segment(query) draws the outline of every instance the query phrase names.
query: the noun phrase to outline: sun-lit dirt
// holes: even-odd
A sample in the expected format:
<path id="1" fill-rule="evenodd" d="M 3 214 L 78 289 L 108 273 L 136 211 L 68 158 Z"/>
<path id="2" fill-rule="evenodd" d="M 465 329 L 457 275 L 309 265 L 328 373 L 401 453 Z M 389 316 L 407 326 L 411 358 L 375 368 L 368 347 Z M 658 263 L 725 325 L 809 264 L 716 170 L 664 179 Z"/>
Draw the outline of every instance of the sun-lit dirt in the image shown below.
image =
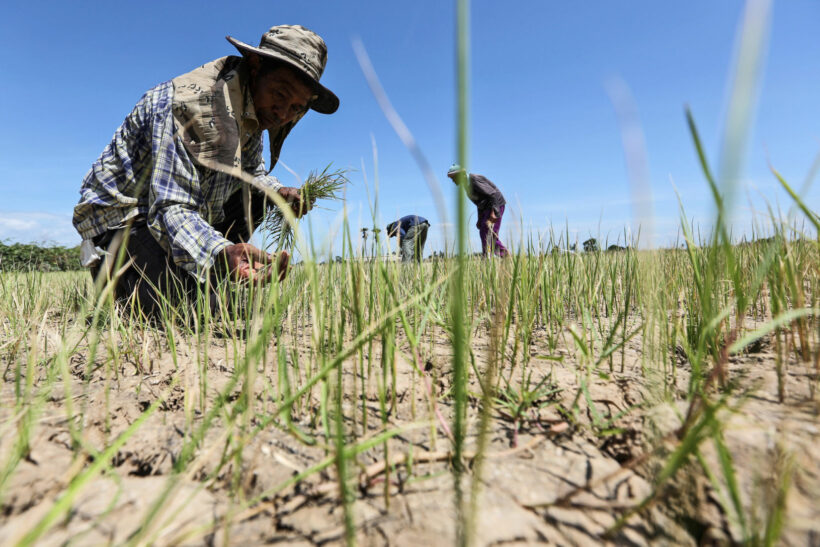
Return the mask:
<path id="1" fill-rule="evenodd" d="M 173 465 L 183 449 L 185 434 L 203 423 L 202 404 L 207 412 L 234 375 L 236 354 L 229 338 L 212 338 L 206 355 L 196 349 L 194 337 L 177 340 L 177 369 L 161 333 L 144 333 L 141 347 L 120 347 L 117 369 L 91 367 L 90 381 L 84 381 L 89 353 L 84 346 L 70 360 L 72 409 L 83 413 L 82 446 L 73 450 L 66 410 L 66 386 L 57 380 L 36 417 L 28 455 L 15 467 L 0 501 L 0 543 L 13 542 L 30 530 L 65 492 L 66 482 L 131 425 L 159 397 L 165 398 L 160 407 L 113 456 L 113 472 L 94 477 L 79 492 L 66 519 L 57 523 L 40 541 L 43 545 L 121 543 L 138 537 L 140 543 L 225 544 L 287 543 L 295 545 L 344 542 L 344 517 L 333 465 L 287 488 L 271 493 L 295 475 L 332 456 L 332 446 L 326 446 L 317 385 L 309 403 L 294 411 L 294 426 L 319 442 L 310 447 L 287 430 L 271 425 L 254 434 L 259 418 L 243 425 L 244 414 L 219 413 L 187 468 L 176 474 Z M 478 545 L 543 542 L 566 545 L 591 545 L 605 540 L 634 545 L 720 543 L 742 538 L 734 515 L 726 514 L 720 500 L 727 493 L 712 440 L 704 440 L 699 451 L 720 486 L 719 491 L 693 459 L 643 509 L 632 511 L 653 492 L 653 480 L 677 445 L 676 433 L 685 414 L 689 365 L 683 355 L 675 356 L 675 379 L 666 366 L 641 362 L 641 340 L 636 338 L 597 371 L 588 374 L 589 396 L 578 392 L 584 371 L 575 352 L 561 345 L 550 350 L 536 328 L 529 367 L 534 385 L 548 374 L 545 394 L 515 422 L 507 405 L 495 404 L 484 464 L 474 461 L 481 389 L 474 371 L 471 375 L 464 489 L 467 498 L 480 471 L 475 531 Z M 362 390 L 359 359 L 344 362 L 344 413 L 346 430 L 361 439 L 398 426 L 406 429 L 388 442 L 390 461 L 399 463 L 384 474 L 384 443 L 361 454 L 351 472 L 355 499 L 353 510 L 359 543 L 367 545 L 453 545 L 456 519 L 448 434 L 430 407 L 425 384 L 436 394 L 436 409 L 450 428 L 452 413 L 450 348 L 444 334 L 424 344 L 423 377 L 413 373 L 412 356 L 399 347 L 396 364 L 397 403 L 383 425 L 379 395 L 380 369 L 365 382 L 368 432 L 363 435 L 361 398 L 351 398 Z M 737 383 L 726 409 L 721 410 L 725 441 L 733 459 L 745 514 L 764 519 L 778 486 L 792 471 L 782 542 L 789 545 L 820 544 L 820 442 L 817 399 L 809 391 L 817 382 L 813 367 L 794 361 L 786 363 L 784 402 L 779 402 L 774 353 L 768 338 L 749 353 L 730 360 L 728 377 Z M 258 369 L 254 389 L 255 414 L 261 418 L 273 412 L 277 395 L 276 342 L 271 340 L 268 363 Z M 2 386 L 2 462 L 11 451 L 22 416 L 14 410 L 14 373 L 7 369 Z M 485 373 L 490 335 L 479 331 L 471 345 L 479 373 Z M 282 343 L 307 342 L 308 334 L 285 332 Z M 139 528 L 153 509 L 158 512 L 146 530 Z M 243 385 L 233 387 L 231 400 L 239 400 Z M 244 442 L 241 456 L 223 460 Z M 752 530 L 764 529 L 761 521 L 745 523 Z M 379 342 L 365 351 L 381 352 Z M 47 381 L 40 371 L 34 385 Z M 113 356 L 97 355 L 99 364 Z M 58 333 L 46 331 L 54 344 Z M 512 376 L 521 383 L 520 369 Z"/>

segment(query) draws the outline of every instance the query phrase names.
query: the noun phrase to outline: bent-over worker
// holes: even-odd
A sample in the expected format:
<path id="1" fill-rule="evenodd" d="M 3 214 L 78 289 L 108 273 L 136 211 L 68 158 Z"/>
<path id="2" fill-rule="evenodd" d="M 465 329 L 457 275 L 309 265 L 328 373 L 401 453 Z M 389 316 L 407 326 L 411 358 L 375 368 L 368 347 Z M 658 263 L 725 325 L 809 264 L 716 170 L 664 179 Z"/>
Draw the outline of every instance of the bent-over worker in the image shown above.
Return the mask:
<path id="1" fill-rule="evenodd" d="M 466 184 L 465 189 L 468 197 L 477 207 L 478 218 L 476 226 L 479 230 L 483 254 L 494 254 L 504 258 L 509 253 L 499 238 L 500 227 L 505 208 L 506 201 L 503 195 L 493 182 L 481 175 L 469 173 L 457 164 L 453 164 L 448 170 L 447 176 L 457 185 L 463 177 Z"/>
<path id="2" fill-rule="evenodd" d="M 80 201 L 74 210 L 73 224 L 82 237 L 82 262 L 96 275 L 119 275 L 113 291 L 120 302 L 134 295 L 141 309 L 149 314 L 156 313 L 160 292 L 176 303 L 181 296 L 194 297 L 207 281 L 227 276 L 233 282 L 269 280 L 276 270 L 283 278 L 288 264 L 288 253 L 281 253 L 272 268 L 265 268 L 275 258 L 247 242 L 271 205 L 264 192 L 277 192 L 300 217 L 313 205 L 300 197 L 298 188 L 285 187 L 269 173 L 276 164 L 285 138 L 309 109 L 328 115 L 336 111 L 340 100 L 319 82 L 327 61 L 327 47 L 321 37 L 301 26 L 274 26 L 264 34 L 257 48 L 227 36 L 242 55 L 219 58 L 148 90 L 125 120 L 82 181 Z M 121 241 L 126 240 L 125 265 L 117 272 L 109 271 Z M 270 154 L 269 170 L 264 166 L 262 132 L 268 131 Z"/>
<path id="3" fill-rule="evenodd" d="M 386 226 L 388 237 L 396 236 L 399 240 L 401 251 L 402 262 L 409 262 L 413 260 L 417 262 L 421 261 L 430 221 L 417 215 L 406 215 Z"/>

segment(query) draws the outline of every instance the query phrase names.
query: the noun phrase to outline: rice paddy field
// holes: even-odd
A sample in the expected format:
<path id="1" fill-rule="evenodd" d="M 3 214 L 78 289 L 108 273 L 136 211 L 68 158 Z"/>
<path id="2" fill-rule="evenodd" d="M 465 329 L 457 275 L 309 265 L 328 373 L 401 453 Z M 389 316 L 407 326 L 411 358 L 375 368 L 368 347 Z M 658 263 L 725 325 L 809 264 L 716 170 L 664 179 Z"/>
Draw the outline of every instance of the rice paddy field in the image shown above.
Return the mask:
<path id="1" fill-rule="evenodd" d="M 87 273 L 1 273 L 0 324 L 0 542 L 12 544 L 314 544 L 344 542 L 376 545 L 550 543 L 704 544 L 725 543 L 808 545 L 820 542 L 820 457 L 818 451 L 820 346 L 818 242 L 783 230 L 771 238 L 741 245 L 689 244 L 683 249 L 574 253 L 546 252 L 529 242 L 509 259 L 444 258 L 411 265 L 349 257 L 340 263 L 296 265 L 283 283 L 233 292 L 216 311 L 200 305 L 167 307 L 154 322 L 115 308 L 104 291 L 98 297 Z"/>
<path id="2" fill-rule="evenodd" d="M 786 215 L 770 210 L 761 237 L 733 235 L 729 219 L 753 92 L 761 39 L 741 28 L 739 75 L 730 96 L 727 125 L 720 178 L 712 175 L 691 115 L 688 128 L 716 209 L 714 222 L 701 233 L 689 224 L 681 207 L 680 241 L 669 249 L 633 244 L 617 251 L 569 252 L 569 233 L 523 233 L 508 259 L 472 257 L 466 244 L 467 196 L 459 189 L 451 251 L 414 265 L 364 258 L 345 221 L 342 261 L 314 254 L 302 243 L 292 215 L 273 220 L 279 246 L 298 245 L 302 259 L 282 282 L 222 291 L 214 307 L 206 295 L 177 306 L 163 301 L 160 315 L 151 319 L 112 301 L 110 285 L 94 286 L 87 272 L 0 272 L 0 543 L 14 545 L 244 545 L 249 544 L 486 545 L 547 543 L 561 545 L 820 545 L 820 216 L 774 171 L 773 176 L 793 200 Z M 458 1 L 458 161 L 467 166 L 468 1 Z M 400 136 L 405 134 L 374 76 L 365 76 Z M 403 138 L 424 172 L 426 163 L 411 137 Z"/>

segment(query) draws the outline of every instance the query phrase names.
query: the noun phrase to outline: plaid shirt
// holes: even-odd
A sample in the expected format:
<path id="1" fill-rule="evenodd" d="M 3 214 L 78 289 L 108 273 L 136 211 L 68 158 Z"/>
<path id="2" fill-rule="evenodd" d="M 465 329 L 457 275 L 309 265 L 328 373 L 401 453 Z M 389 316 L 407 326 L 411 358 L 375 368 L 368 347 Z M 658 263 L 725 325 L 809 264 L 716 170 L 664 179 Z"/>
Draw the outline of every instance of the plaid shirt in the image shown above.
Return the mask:
<path id="1" fill-rule="evenodd" d="M 85 241 L 107 231 L 124 227 L 129 220 L 145 221 L 151 233 L 179 266 L 201 280 L 205 278 L 204 271 L 211 267 L 217 254 L 232 243 L 211 226 L 224 220 L 223 205 L 242 185 L 237 177 L 199 165 L 187 152 L 180 134 L 175 129 L 173 112 L 174 86 L 170 80 L 153 88 L 144 95 L 119 128 L 83 180 L 80 201 L 74 210 L 73 224 Z M 242 170 L 252 176 L 258 185 L 275 190 L 282 186 L 275 177 L 267 175 L 262 154 L 262 131 L 257 129 L 244 142 L 241 152 Z M 258 127 L 252 103 L 249 99 L 241 116 L 242 121 L 251 120 L 250 127 Z"/>

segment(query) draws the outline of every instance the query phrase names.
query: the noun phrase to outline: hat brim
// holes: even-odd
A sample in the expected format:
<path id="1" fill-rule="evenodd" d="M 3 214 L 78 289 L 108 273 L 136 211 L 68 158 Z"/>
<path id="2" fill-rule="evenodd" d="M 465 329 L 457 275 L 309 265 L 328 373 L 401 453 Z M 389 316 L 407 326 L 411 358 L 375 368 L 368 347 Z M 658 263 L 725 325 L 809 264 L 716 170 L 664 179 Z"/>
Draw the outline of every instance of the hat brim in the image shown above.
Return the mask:
<path id="1" fill-rule="evenodd" d="M 299 66 L 291 61 L 288 57 L 275 51 L 251 46 L 230 36 L 226 36 L 226 39 L 239 50 L 242 55 L 255 54 L 265 58 L 275 59 L 288 65 L 296 70 L 305 77 L 305 81 L 312 85 L 317 96 L 311 103 L 310 108 L 315 111 L 324 114 L 332 114 L 338 109 L 340 102 L 337 96 L 331 91 L 325 87 Z"/>

